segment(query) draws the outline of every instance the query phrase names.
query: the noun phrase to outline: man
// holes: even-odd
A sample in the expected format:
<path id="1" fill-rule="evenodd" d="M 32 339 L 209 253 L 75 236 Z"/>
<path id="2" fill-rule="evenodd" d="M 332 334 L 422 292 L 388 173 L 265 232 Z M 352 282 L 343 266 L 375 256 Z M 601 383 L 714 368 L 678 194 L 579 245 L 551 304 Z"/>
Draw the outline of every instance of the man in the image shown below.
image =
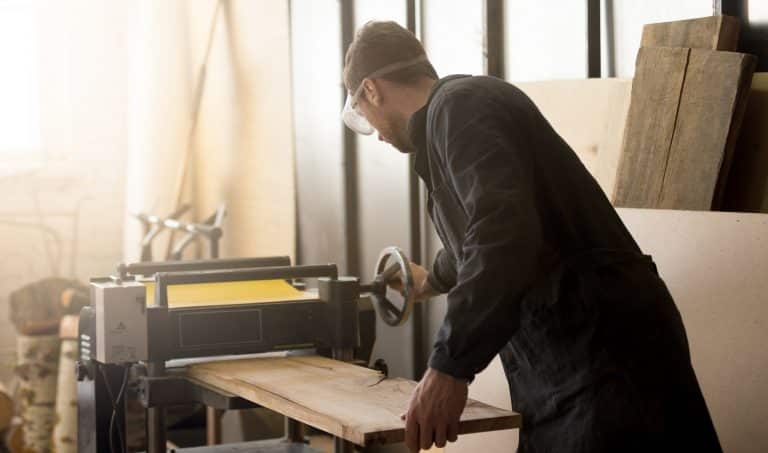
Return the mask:
<path id="1" fill-rule="evenodd" d="M 523 415 L 519 452 L 597 452 L 720 451 L 719 443 L 691 364 L 682 320 L 651 259 L 643 255 L 604 194 L 568 145 L 558 136 L 531 101 L 516 87 L 491 77 L 450 76 L 439 80 L 420 43 L 412 34 L 393 22 L 370 22 L 360 29 L 345 58 L 344 83 L 349 92 L 342 119 L 358 133 L 373 134 L 405 153 L 416 153 L 415 169 L 429 190 L 428 209 L 445 247 L 438 254 L 430 273 L 414 264 L 419 299 L 447 291 L 448 309 L 429 361 L 429 368 L 413 394 L 405 419 L 407 445 L 412 451 L 457 440 L 459 417 L 466 403 L 468 383 L 499 353 L 504 364 L 514 408 Z"/>

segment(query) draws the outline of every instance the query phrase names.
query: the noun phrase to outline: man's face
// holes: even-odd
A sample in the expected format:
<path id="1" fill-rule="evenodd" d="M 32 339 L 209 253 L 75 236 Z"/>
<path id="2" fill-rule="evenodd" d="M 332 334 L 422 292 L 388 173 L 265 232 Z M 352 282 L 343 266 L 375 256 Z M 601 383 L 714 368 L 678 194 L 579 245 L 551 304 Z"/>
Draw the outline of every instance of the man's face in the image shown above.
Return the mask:
<path id="1" fill-rule="evenodd" d="M 368 121 L 375 130 L 380 140 L 388 143 L 403 153 L 410 153 L 416 150 L 408 135 L 408 120 L 393 105 L 397 87 L 392 84 L 382 83 L 376 83 L 366 80 L 357 105 L 358 110 Z"/>

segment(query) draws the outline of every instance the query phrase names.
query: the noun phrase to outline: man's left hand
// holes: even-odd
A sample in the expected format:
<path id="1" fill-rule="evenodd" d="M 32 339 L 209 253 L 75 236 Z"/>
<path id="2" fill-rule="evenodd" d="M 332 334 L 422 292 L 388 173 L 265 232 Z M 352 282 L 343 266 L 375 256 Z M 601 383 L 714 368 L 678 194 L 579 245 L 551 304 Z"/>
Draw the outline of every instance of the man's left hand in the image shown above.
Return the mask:
<path id="1" fill-rule="evenodd" d="M 467 402 L 468 384 L 466 380 L 458 379 L 430 368 L 426 373 L 412 394 L 408 411 L 401 417 L 406 421 L 405 444 L 413 452 L 417 452 L 421 449 L 430 449 L 433 443 L 440 448 L 445 447 L 446 441 L 453 442 L 457 440 L 459 427 L 459 420 Z"/>

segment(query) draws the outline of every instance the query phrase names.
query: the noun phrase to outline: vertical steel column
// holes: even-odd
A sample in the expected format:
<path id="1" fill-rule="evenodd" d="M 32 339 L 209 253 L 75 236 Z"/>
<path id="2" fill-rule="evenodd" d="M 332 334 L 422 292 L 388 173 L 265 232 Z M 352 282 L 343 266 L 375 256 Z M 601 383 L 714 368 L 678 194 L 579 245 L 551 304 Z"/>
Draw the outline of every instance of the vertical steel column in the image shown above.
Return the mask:
<path id="1" fill-rule="evenodd" d="M 344 202 L 343 208 L 344 212 L 345 248 L 345 265 L 344 274 L 349 275 L 360 275 L 360 248 L 358 194 L 359 194 L 357 172 L 357 141 L 356 134 L 347 127 L 343 127 L 343 180 Z M 342 70 L 346 52 L 354 37 L 354 0 L 341 0 L 340 4 L 341 24 L 341 36 Z M 342 84 L 340 109 L 344 104 L 346 96 L 346 88 Z"/>
<path id="2" fill-rule="evenodd" d="M 505 78 L 504 39 L 504 0 L 485 0 L 484 5 L 484 37 L 485 69 L 486 75 L 492 76 L 500 78 Z"/>
<path id="3" fill-rule="evenodd" d="M 601 4 L 600 0 L 586 0 L 587 16 L 587 34 L 586 38 L 587 54 L 587 78 L 601 78 L 601 16 L 600 12 Z"/>
<path id="4" fill-rule="evenodd" d="M 423 264 L 422 243 L 422 221 L 421 185 L 420 180 L 414 169 L 415 156 L 412 152 L 409 156 L 408 182 L 409 214 L 409 259 L 416 263 Z M 413 378 L 419 381 L 425 370 L 426 357 L 423 346 L 424 326 L 424 309 L 423 304 L 417 304 L 413 307 L 412 316 L 413 348 Z M 406 0 L 406 27 L 419 38 L 421 37 L 419 20 L 421 16 L 421 1 L 413 0 Z"/>
<path id="5" fill-rule="evenodd" d="M 606 47 L 606 61 L 607 65 L 606 72 L 606 77 L 616 77 L 616 54 L 614 8 L 614 0 L 605 0 L 605 11 Z"/>

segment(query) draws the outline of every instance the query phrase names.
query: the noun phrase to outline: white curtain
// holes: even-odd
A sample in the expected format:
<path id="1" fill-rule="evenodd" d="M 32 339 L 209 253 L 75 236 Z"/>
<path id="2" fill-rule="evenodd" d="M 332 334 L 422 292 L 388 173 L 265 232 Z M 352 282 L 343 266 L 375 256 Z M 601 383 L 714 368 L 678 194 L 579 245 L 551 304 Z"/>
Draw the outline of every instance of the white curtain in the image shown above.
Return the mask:
<path id="1" fill-rule="evenodd" d="M 288 14 L 288 1 L 226 1 L 216 13 L 217 0 L 191 2 L 179 0 L 161 1 L 141 0 L 139 6 L 132 76 L 131 143 L 126 190 L 127 214 L 143 211 L 166 216 L 175 206 L 178 175 L 188 149 L 192 145 L 183 199 L 193 205 L 192 214 L 184 219 L 202 220 L 224 202 L 227 206 L 222 256 L 271 255 L 294 255 L 295 226 Z M 124 250 L 129 259 L 137 259 L 141 234 L 138 222 L 127 219 Z M 190 146 L 188 140 L 203 63 L 207 63 L 196 126 Z M 163 235 L 155 248 L 154 259 L 163 258 L 167 235 Z"/>

